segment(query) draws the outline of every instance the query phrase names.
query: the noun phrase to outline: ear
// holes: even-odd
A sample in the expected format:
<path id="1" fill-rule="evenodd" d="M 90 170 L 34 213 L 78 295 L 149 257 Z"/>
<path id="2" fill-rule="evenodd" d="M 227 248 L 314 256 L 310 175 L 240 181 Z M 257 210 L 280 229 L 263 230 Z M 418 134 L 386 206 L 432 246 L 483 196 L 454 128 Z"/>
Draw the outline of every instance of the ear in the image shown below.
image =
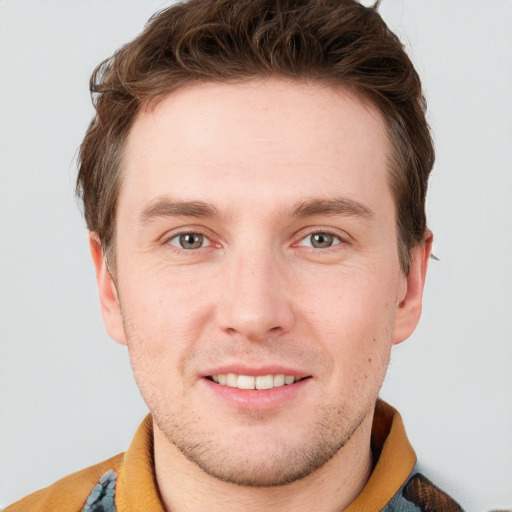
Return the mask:
<path id="1" fill-rule="evenodd" d="M 398 344 L 407 339 L 414 331 L 419 321 L 421 315 L 423 291 L 424 287 L 427 267 L 431 252 L 433 237 L 432 233 L 428 232 L 423 242 L 411 250 L 411 262 L 408 275 L 404 277 L 404 288 L 401 299 L 396 309 L 393 339 L 393 344 Z"/>
<path id="2" fill-rule="evenodd" d="M 96 233 L 90 232 L 89 239 L 90 249 L 95 268 L 98 288 L 101 306 L 101 312 L 105 328 L 110 337 L 121 344 L 126 345 L 126 338 L 117 291 L 114 280 L 106 264 L 100 241 Z"/>

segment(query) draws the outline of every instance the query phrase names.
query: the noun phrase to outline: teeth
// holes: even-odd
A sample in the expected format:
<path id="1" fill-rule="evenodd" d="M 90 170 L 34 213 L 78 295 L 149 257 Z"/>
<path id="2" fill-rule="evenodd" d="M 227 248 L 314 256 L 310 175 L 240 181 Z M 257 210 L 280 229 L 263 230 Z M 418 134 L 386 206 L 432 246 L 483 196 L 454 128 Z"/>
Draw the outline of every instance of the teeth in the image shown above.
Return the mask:
<path id="1" fill-rule="evenodd" d="M 291 384 L 295 381 L 294 377 L 292 376 L 287 376 L 289 375 L 285 376 L 285 383 L 286 385 Z"/>
<path id="2" fill-rule="evenodd" d="M 226 385 L 230 387 L 237 387 L 238 385 L 238 378 L 236 374 L 230 373 L 226 375 Z"/>
<path id="3" fill-rule="evenodd" d="M 277 387 L 282 386 L 285 384 L 285 380 L 286 378 L 284 374 L 277 374 L 279 375 L 274 375 L 273 380 L 273 387 Z"/>
<path id="4" fill-rule="evenodd" d="M 300 379 L 293 377 L 295 376 L 281 374 L 258 376 L 257 377 L 244 375 L 239 375 L 232 373 L 213 375 L 211 377 L 214 382 L 231 387 L 242 389 L 257 389 L 262 390 L 292 384 Z"/>
<path id="5" fill-rule="evenodd" d="M 255 378 L 256 377 L 252 376 L 239 375 L 236 384 L 230 387 L 237 387 L 240 389 L 254 389 L 255 387 Z M 229 382 L 228 385 L 229 387 Z"/>
<path id="6" fill-rule="evenodd" d="M 256 377 L 255 382 L 256 380 L 255 385 L 256 389 L 270 389 L 274 387 L 273 380 L 274 380 L 272 375 L 267 375 L 265 376 L 260 376 Z"/>

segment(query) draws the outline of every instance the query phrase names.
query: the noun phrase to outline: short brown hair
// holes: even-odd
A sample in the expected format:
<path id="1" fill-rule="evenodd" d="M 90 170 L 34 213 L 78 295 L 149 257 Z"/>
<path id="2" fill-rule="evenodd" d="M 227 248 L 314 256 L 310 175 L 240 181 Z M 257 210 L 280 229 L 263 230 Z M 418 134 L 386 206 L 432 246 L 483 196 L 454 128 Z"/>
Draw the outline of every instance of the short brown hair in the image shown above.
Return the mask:
<path id="1" fill-rule="evenodd" d="M 165 9 L 152 17 L 141 34 L 99 65 L 91 76 L 90 87 L 96 112 L 80 148 L 77 193 L 83 199 L 84 213 L 89 230 L 97 233 L 110 268 L 114 268 L 115 225 L 117 202 L 122 179 L 121 160 L 124 144 L 132 125 L 140 109 L 183 86 L 198 81 L 238 82 L 253 78 L 274 76 L 300 80 L 314 80 L 331 85 L 346 85 L 371 101 L 379 110 L 386 121 L 393 150 L 390 172 L 390 184 L 396 205 L 398 246 L 401 266 L 406 274 L 410 264 L 410 250 L 424 239 L 426 232 L 425 200 L 428 178 L 434 162 L 434 148 L 425 115 L 426 107 L 419 78 L 398 37 L 391 32 L 374 7 L 365 7 L 353 0 L 190 0 Z"/>

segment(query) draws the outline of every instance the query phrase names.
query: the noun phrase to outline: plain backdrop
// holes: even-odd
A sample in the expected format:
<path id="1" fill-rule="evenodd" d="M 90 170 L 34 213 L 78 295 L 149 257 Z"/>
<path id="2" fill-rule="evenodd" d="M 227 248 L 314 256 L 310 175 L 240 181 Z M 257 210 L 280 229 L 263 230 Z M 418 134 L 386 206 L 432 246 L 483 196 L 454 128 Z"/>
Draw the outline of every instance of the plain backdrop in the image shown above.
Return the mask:
<path id="1" fill-rule="evenodd" d="M 168 3 L 154 0 L 0 0 L 0 507 L 69 473 L 124 451 L 147 410 L 134 384 L 125 348 L 108 339 L 101 323 L 93 270 L 89 257 L 85 226 L 73 195 L 76 151 L 92 114 L 87 82 L 94 65 L 138 33 L 149 16 Z M 422 77 L 429 106 L 429 119 L 435 135 L 437 159 L 430 185 L 428 211 L 430 226 L 435 234 L 435 254 L 441 259 L 430 263 L 422 320 L 415 334 L 395 350 L 382 396 L 401 411 L 410 437 L 424 467 L 471 512 L 512 507 L 512 30 L 512 2 L 508 0 L 384 0 L 380 11 L 405 44 Z"/>

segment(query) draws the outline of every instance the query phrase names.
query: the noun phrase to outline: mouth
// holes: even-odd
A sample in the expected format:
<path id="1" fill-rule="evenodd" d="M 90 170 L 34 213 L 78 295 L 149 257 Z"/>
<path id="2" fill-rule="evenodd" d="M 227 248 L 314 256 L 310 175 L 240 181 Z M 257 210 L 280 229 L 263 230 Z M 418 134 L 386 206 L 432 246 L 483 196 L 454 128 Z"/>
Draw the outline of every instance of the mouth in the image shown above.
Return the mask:
<path id="1" fill-rule="evenodd" d="M 228 373 L 226 374 L 219 374 L 208 376 L 205 378 L 220 385 L 238 389 L 251 390 L 266 390 L 290 385 L 311 377 L 299 377 L 291 375 L 279 374 L 272 374 L 256 376 Z"/>

